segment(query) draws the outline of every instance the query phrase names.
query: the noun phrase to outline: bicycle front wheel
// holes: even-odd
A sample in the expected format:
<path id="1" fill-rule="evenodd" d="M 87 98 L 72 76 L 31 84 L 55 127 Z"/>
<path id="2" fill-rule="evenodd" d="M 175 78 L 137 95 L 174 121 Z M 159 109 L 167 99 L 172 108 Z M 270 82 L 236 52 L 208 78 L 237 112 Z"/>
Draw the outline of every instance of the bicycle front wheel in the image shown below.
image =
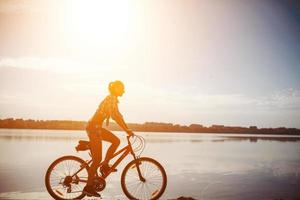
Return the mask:
<path id="1" fill-rule="evenodd" d="M 78 157 L 74 156 L 64 156 L 54 161 L 49 167 L 46 173 L 45 180 L 45 184 L 48 191 L 51 196 L 55 199 L 61 200 L 74 199 L 81 199 L 86 195 L 82 191 L 87 182 L 88 174 L 88 166 L 85 161 Z"/>
<path id="2" fill-rule="evenodd" d="M 155 160 L 151 158 L 146 157 L 142 157 L 134 160 L 127 164 L 122 173 L 121 180 L 121 184 L 124 194 L 130 199 L 143 199 L 147 200 L 152 199 L 157 199 L 161 197 L 165 190 L 167 183 L 167 178 L 166 173 L 164 169 L 160 163 Z M 138 167 L 139 169 L 144 180 L 140 180 L 138 172 Z"/>

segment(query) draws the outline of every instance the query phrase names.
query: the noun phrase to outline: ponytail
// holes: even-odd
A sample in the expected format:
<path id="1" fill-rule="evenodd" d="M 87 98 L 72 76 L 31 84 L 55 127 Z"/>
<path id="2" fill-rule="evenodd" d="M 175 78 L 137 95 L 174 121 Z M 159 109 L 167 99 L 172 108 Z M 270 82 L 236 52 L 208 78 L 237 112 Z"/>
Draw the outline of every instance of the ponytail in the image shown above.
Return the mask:
<path id="1" fill-rule="evenodd" d="M 110 82 L 108 88 L 111 95 L 113 92 L 113 88 L 114 82 Z"/>

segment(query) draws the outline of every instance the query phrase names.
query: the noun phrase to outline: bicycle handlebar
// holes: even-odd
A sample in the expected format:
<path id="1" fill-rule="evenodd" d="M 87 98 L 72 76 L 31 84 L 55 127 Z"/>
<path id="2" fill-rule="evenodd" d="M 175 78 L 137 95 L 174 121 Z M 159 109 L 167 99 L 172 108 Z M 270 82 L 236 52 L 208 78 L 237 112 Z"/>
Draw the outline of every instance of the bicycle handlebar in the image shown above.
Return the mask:
<path id="1" fill-rule="evenodd" d="M 145 140 L 142 136 L 136 135 L 133 133 L 132 135 L 128 135 L 126 136 L 128 144 L 133 148 L 133 151 L 139 151 L 139 156 L 142 153 L 145 147 Z M 130 141 L 131 136 L 133 139 Z M 136 146 L 133 146 L 134 145 Z"/>
<path id="2" fill-rule="evenodd" d="M 130 137 L 134 137 L 136 135 L 134 134 L 132 135 L 128 135 L 126 136 L 129 143 L 129 141 Z"/>

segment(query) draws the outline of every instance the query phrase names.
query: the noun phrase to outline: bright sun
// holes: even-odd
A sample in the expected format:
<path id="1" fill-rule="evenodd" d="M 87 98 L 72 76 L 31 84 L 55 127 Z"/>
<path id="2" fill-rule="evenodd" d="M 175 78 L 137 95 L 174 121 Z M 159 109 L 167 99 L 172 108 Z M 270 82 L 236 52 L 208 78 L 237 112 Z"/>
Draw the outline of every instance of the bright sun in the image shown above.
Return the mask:
<path id="1" fill-rule="evenodd" d="M 67 38 L 71 41 L 73 48 L 79 49 L 83 49 L 83 52 L 91 54 L 108 53 L 113 50 L 116 53 L 122 49 L 126 48 L 132 28 L 132 9 L 129 2 L 124 0 L 120 1 L 109 1 L 93 0 L 89 1 L 83 0 L 73 0 L 68 2 L 65 18 L 66 22 Z M 86 52 L 87 49 L 91 51 Z"/>

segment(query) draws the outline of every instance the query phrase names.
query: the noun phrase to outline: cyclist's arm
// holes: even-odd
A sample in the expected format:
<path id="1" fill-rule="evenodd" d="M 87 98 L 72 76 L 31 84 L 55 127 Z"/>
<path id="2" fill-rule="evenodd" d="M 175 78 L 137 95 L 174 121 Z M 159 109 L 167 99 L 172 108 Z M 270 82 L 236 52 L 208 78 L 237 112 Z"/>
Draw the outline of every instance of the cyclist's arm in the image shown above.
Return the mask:
<path id="1" fill-rule="evenodd" d="M 119 114 L 115 113 L 117 114 L 114 114 L 111 116 L 117 123 L 121 128 L 123 128 L 124 131 L 127 132 L 128 135 L 133 135 L 133 133 L 131 129 L 129 129 L 122 116 L 119 112 Z"/>
<path id="2" fill-rule="evenodd" d="M 110 115 L 114 121 L 116 121 L 117 124 L 125 131 L 130 135 L 133 134 L 131 130 L 130 130 L 125 122 L 121 113 L 119 112 L 117 103 L 117 99 L 114 99 L 112 102 L 110 111 L 111 111 Z"/>
<path id="3" fill-rule="evenodd" d="M 113 114 L 111 117 L 113 118 L 111 119 L 114 119 L 121 128 L 126 131 L 128 129 L 129 129 L 122 116 L 122 115 Z"/>

